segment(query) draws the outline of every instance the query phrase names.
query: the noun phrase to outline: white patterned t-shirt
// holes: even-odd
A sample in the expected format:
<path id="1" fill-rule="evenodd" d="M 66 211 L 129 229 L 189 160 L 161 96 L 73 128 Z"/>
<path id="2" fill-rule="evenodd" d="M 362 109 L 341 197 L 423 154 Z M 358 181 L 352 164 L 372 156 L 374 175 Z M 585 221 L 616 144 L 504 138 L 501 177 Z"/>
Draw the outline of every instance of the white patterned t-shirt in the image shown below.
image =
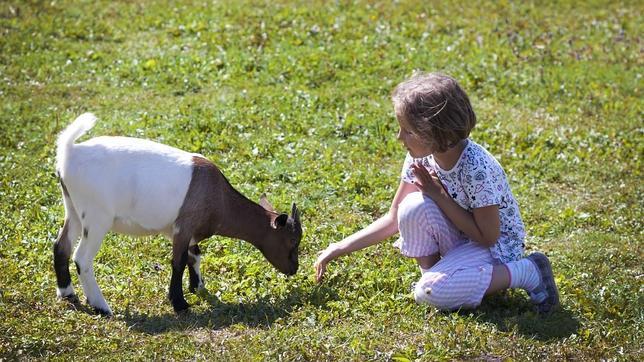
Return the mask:
<path id="1" fill-rule="evenodd" d="M 435 161 L 432 155 L 416 159 L 407 154 L 403 167 L 401 175 L 403 181 L 409 183 L 416 178 L 410 167 L 413 162 L 421 164 L 429 170 L 434 170 L 449 194 L 459 205 L 470 212 L 476 208 L 494 205 L 498 205 L 500 221 L 500 235 L 498 240 L 490 249 L 493 257 L 504 263 L 520 259 L 523 254 L 525 232 L 518 205 L 513 195 L 502 167 L 492 155 L 480 145 L 467 138 L 467 144 L 455 166 L 450 170 L 443 170 Z"/>

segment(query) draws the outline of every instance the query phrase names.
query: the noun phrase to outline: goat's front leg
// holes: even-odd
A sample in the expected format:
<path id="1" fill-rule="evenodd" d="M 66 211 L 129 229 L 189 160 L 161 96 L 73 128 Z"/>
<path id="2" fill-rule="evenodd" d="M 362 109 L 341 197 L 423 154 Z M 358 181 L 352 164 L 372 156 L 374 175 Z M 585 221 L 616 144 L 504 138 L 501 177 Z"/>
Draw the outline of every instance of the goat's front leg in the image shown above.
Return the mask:
<path id="1" fill-rule="evenodd" d="M 190 281 L 189 288 L 190 292 L 194 293 L 200 290 L 205 289 L 204 281 L 202 275 L 200 271 L 200 266 L 201 252 L 198 245 L 194 244 L 188 248 L 188 257 L 189 283 Z"/>
<path id="2" fill-rule="evenodd" d="M 93 261 L 102 243 L 104 237 L 111 226 L 111 218 L 97 215 L 89 215 L 89 211 L 87 217 L 82 222 L 82 237 L 80 242 L 74 253 L 73 259 L 76 265 L 82 287 L 89 305 L 98 313 L 106 315 L 112 315 L 112 311 L 104 298 L 95 278 L 93 267 Z"/>
<path id="3" fill-rule="evenodd" d="M 189 238 L 182 237 L 179 235 L 175 235 L 173 239 L 173 249 L 172 272 L 168 297 L 171 302 L 176 313 L 179 313 L 189 308 L 189 304 L 185 300 L 182 287 L 182 281 L 183 275 L 188 259 L 188 252 Z"/>

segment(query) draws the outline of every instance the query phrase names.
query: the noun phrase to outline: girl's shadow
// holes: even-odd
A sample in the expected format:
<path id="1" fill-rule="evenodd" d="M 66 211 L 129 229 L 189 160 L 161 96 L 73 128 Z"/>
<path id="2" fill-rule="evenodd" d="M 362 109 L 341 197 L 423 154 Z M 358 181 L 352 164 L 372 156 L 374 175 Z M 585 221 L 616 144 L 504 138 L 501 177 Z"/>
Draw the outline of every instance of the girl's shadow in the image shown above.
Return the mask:
<path id="1" fill-rule="evenodd" d="M 144 333 L 154 335 L 174 331 L 178 331 L 197 328 L 221 329 L 236 324 L 243 324 L 250 327 L 268 327 L 281 318 L 288 317 L 296 307 L 305 304 L 310 304 L 320 307 L 326 305 L 328 301 L 337 299 L 337 294 L 330 288 L 323 286 L 318 286 L 306 291 L 300 288 L 294 290 L 285 298 L 277 300 L 271 297 L 265 297 L 251 303 L 235 303 L 223 302 L 215 295 L 207 291 L 200 292 L 201 303 L 185 312 L 177 315 L 171 312 L 163 315 L 150 316 L 141 314 L 126 312 L 122 318 L 131 329 Z M 204 303 L 210 304 L 206 311 L 200 306 Z"/>
<path id="2" fill-rule="evenodd" d="M 472 316 L 481 321 L 495 324 L 500 331 L 508 332 L 515 330 L 522 335 L 529 336 L 542 341 L 562 339 L 577 333 L 580 327 L 580 322 L 570 311 L 562 307 L 548 315 L 542 316 L 536 312 L 524 293 L 522 294 L 518 291 L 508 291 L 484 298 L 483 302 L 475 311 L 460 311 L 459 314 Z"/>

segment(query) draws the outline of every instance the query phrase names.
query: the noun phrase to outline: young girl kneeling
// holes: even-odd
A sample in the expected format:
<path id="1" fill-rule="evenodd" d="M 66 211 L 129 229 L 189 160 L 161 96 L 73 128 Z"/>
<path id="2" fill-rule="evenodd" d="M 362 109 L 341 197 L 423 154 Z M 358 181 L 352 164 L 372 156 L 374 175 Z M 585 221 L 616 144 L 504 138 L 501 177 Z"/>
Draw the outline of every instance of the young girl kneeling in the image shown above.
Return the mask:
<path id="1" fill-rule="evenodd" d="M 417 74 L 397 86 L 392 95 L 395 112 L 400 128 L 398 138 L 408 150 L 403 166 L 401 180 L 388 213 L 365 228 L 337 243 L 333 243 L 321 252 L 315 264 L 316 280 L 320 282 L 330 261 L 339 257 L 378 243 L 400 231 L 400 237 L 395 244 L 404 256 L 416 259 L 421 271 L 421 278 L 414 286 L 414 297 L 418 303 L 426 303 L 445 310 L 477 307 L 485 295 L 509 288 L 521 288 L 527 291 L 540 313 L 548 313 L 560 303 L 549 259 L 544 254 L 534 253 L 522 259 L 525 233 L 518 205 L 511 191 L 503 169 L 493 156 L 481 146 L 468 138 L 477 121 L 467 95 L 453 78 L 440 74 Z"/>

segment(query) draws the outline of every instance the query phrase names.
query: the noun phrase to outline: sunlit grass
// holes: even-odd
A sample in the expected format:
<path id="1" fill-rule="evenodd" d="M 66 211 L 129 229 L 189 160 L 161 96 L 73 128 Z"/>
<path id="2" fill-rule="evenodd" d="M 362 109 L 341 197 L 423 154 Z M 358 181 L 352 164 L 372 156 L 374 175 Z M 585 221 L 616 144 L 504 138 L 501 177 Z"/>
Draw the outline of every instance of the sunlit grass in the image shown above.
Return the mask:
<path id="1" fill-rule="evenodd" d="M 331 2 L 30 2 L 16 1 L 0 3 L 0 270 L 0 359 L 70 358 L 282 360 L 589 359 L 642 359 L 642 178 L 641 23 L 639 2 L 529 3 Z M 476 312 L 442 313 L 414 303 L 408 288 L 418 275 L 413 263 L 400 257 L 388 242 L 331 264 L 325 284 L 313 284 L 311 267 L 319 250 L 362 227 L 389 208 L 405 152 L 395 139 L 396 125 L 389 98 L 392 88 L 416 69 L 444 71 L 456 77 L 470 94 L 479 122 L 471 137 L 488 148 L 505 167 L 528 229 L 527 250 L 543 250 L 553 259 L 563 310 L 543 320 L 534 314 L 523 291 L 488 298 Z M 85 110 L 95 112 L 100 120 L 90 135 L 124 135 L 148 138 L 204 155 L 216 162 L 234 186 L 254 201 L 265 191 L 277 209 L 286 210 L 294 200 L 302 210 L 305 230 L 298 275 L 287 279 L 276 272 L 249 243 L 218 237 L 203 242 L 203 267 L 208 293 L 186 295 L 193 312 L 177 318 L 165 298 L 169 281 L 170 242 L 160 238 L 137 239 L 109 234 L 95 262 L 97 279 L 116 316 L 109 320 L 56 301 L 51 245 L 62 223 L 63 209 L 54 173 L 54 144 L 57 132 Z"/>

